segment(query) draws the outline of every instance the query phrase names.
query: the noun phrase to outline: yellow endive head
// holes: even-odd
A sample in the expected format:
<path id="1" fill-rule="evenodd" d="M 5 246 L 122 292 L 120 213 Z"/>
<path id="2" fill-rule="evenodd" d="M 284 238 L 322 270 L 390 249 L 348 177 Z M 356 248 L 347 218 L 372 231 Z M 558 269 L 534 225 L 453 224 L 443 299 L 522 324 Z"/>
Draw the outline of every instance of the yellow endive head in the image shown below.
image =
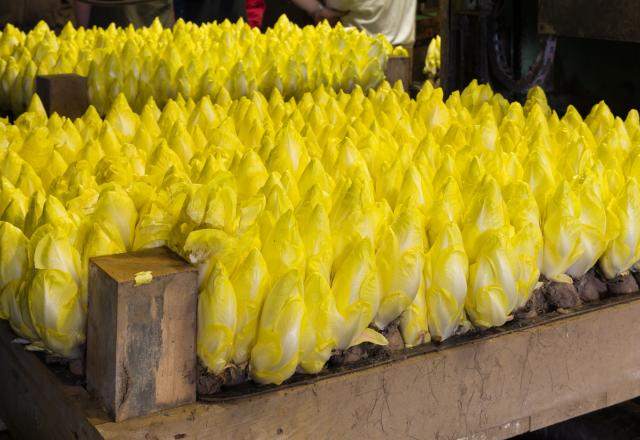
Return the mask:
<path id="1" fill-rule="evenodd" d="M 565 273 L 582 255 L 584 251 L 581 241 L 582 227 L 579 220 L 580 212 L 579 201 L 567 181 L 562 181 L 549 201 L 544 217 L 543 226 L 544 246 L 542 272 L 548 279 L 561 282 L 571 282 L 571 280 Z"/>
<path id="2" fill-rule="evenodd" d="M 482 236 L 489 231 L 494 231 L 509 226 L 509 222 L 507 210 L 503 200 L 501 190 L 496 180 L 490 176 L 486 176 L 478 188 L 467 209 L 463 223 L 462 232 L 465 248 L 469 257 L 470 261 L 475 261 L 480 249 L 482 241 Z"/>
<path id="3" fill-rule="evenodd" d="M 464 204 L 463 197 L 457 182 L 454 177 L 449 176 L 446 180 L 434 203 L 433 207 L 429 213 L 429 225 L 427 229 L 429 241 L 434 242 L 440 234 L 443 229 L 451 222 L 461 224 L 464 212 Z"/>
<path id="4" fill-rule="evenodd" d="M 335 297 L 338 310 L 345 321 L 338 337 L 337 349 L 345 349 L 357 341 L 377 313 L 381 298 L 381 289 L 376 270 L 375 254 L 370 240 L 365 238 L 354 242 L 347 248 L 346 255 L 341 264 L 335 271 L 332 283 L 332 291 Z"/>
<path id="5" fill-rule="evenodd" d="M 517 282 L 518 300 L 515 308 L 524 306 L 529 299 L 533 291 L 538 285 L 540 274 L 540 269 L 542 264 L 543 242 L 542 232 L 538 223 L 531 223 L 524 224 L 511 239 L 511 245 L 513 249 L 513 256 L 514 260 L 513 264 Z"/>
<path id="6" fill-rule="evenodd" d="M 215 374 L 220 374 L 232 359 L 237 322 L 237 300 L 235 291 L 222 264 L 216 263 L 213 268 L 211 274 L 201 287 L 198 299 L 198 312 L 197 351 L 198 355 L 208 370 Z"/>
<path id="7" fill-rule="evenodd" d="M 302 238 L 305 247 L 307 259 L 306 265 L 308 270 L 320 273 L 328 280 L 330 280 L 331 270 L 333 263 L 333 244 L 330 221 L 327 213 L 323 205 L 318 201 L 310 201 L 300 205 L 296 211 L 296 216 L 300 231 L 304 231 Z M 307 194 L 309 195 L 320 194 L 312 189 Z"/>
<path id="8" fill-rule="evenodd" d="M 431 337 L 429 333 L 427 306 L 425 294 L 424 279 L 421 277 L 419 287 L 416 295 L 412 303 L 402 314 L 400 318 L 400 328 L 404 343 L 407 348 L 414 347 L 430 341 Z"/>
<path id="9" fill-rule="evenodd" d="M 56 269 L 68 273 L 77 285 L 80 285 L 81 279 L 81 267 L 80 254 L 73 245 L 73 239 L 65 230 L 59 229 L 50 224 L 45 224 L 37 229 L 33 234 L 30 240 L 29 247 L 29 260 L 35 269 Z"/>
<path id="10" fill-rule="evenodd" d="M 594 266 L 607 247 L 609 242 L 613 236 L 618 235 L 617 227 L 613 227 L 614 223 L 609 225 L 606 207 L 602 200 L 603 192 L 603 184 L 596 175 L 590 174 L 583 179 L 577 179 L 573 181 L 574 193 L 578 195 L 579 207 L 579 220 L 581 227 L 581 244 L 583 252 L 567 271 L 567 274 L 575 278 L 583 276 L 588 270 Z"/>
<path id="11" fill-rule="evenodd" d="M 547 201 L 551 196 L 555 190 L 556 186 L 556 179 L 553 172 L 554 168 L 549 156 L 544 151 L 542 146 L 537 146 L 535 149 L 531 150 L 527 157 L 523 166 L 524 174 L 523 179 L 530 187 L 536 199 L 539 208 L 542 212 L 547 205 Z"/>
<path id="12" fill-rule="evenodd" d="M 41 340 L 46 348 L 67 358 L 76 358 L 82 356 L 81 345 L 85 340 L 85 325 L 86 317 L 81 302 L 78 286 L 69 273 L 60 270 L 50 269 L 36 270 L 28 285 L 28 304 L 31 320 Z"/>
<path id="13" fill-rule="evenodd" d="M 467 291 L 468 269 L 469 265 L 463 242 L 461 233 L 456 223 L 451 222 L 445 225 L 437 237 L 433 245 L 427 254 L 424 274 L 427 312 L 429 325 L 429 330 L 432 337 L 437 340 L 443 340 L 453 335 L 461 320 Z"/>
<path id="14" fill-rule="evenodd" d="M 492 231 L 483 237 L 478 255 L 474 263 L 469 268 L 469 289 L 465 305 L 465 309 L 473 324 L 479 327 L 485 328 L 503 325 L 507 320 L 511 319 L 511 313 L 518 303 L 518 295 L 516 278 L 517 274 L 513 262 L 513 253 L 505 231 Z"/>
<path id="15" fill-rule="evenodd" d="M 613 278 L 620 274 L 624 274 L 640 260 L 640 188 L 637 181 L 634 177 L 630 177 L 621 192 L 611 202 L 607 211 L 607 223 L 615 223 L 616 231 L 600 261 L 600 266 L 607 278 Z"/>
<path id="16" fill-rule="evenodd" d="M 529 224 L 540 225 L 540 212 L 533 193 L 527 183 L 523 181 L 514 181 L 503 188 L 503 195 L 509 216 L 509 222 L 517 231 Z"/>
<path id="17" fill-rule="evenodd" d="M 234 363 L 240 365 L 248 361 L 251 349 L 255 343 L 260 315 L 270 284 L 270 278 L 266 263 L 259 250 L 254 248 L 235 271 L 231 279 L 237 299 L 237 328 L 235 338 L 233 359 Z"/>
<path id="18" fill-rule="evenodd" d="M 303 285 L 300 273 L 296 270 L 290 270 L 277 279 L 267 296 L 263 307 L 259 323 L 256 342 L 251 351 L 250 360 L 250 373 L 253 380 L 263 384 L 280 384 L 293 374 L 299 362 L 300 354 L 302 322 L 305 315 L 305 305 L 303 297 Z"/>
<path id="19" fill-rule="evenodd" d="M 339 332 L 344 324 L 343 319 L 336 307 L 335 298 L 332 293 L 328 282 L 324 275 L 314 271 L 308 271 L 304 286 L 304 298 L 306 309 L 303 325 L 301 344 L 300 365 L 305 372 L 312 374 L 320 372 L 328 360 L 337 343 Z"/>
<path id="20" fill-rule="evenodd" d="M 524 108 L 525 114 L 530 113 L 536 106 L 547 116 L 551 114 L 551 110 L 547 103 L 546 95 L 543 89 L 539 86 L 535 86 L 528 91 L 527 96 L 526 102 Z"/>
<path id="21" fill-rule="evenodd" d="M 133 201 L 126 192 L 120 187 L 115 185 L 102 191 L 98 200 L 95 211 L 92 217 L 93 221 L 100 222 L 108 222 L 115 226 L 119 233 L 122 241 L 127 249 L 131 249 L 133 243 L 135 227 L 138 219 L 138 214 Z"/>
<path id="22" fill-rule="evenodd" d="M 304 274 L 305 264 L 305 247 L 300 235 L 297 222 L 293 211 L 287 211 L 278 219 L 266 240 L 263 242 L 261 250 L 272 278 L 276 279 L 285 273 L 293 269 L 298 270 L 300 274 Z"/>
<path id="23" fill-rule="evenodd" d="M 29 242 L 20 229 L 10 223 L 4 222 L 0 222 L 0 291 L 9 283 L 15 280 L 20 280 L 24 278 L 28 269 L 29 262 L 28 255 Z M 5 317 L 1 319 L 7 319 L 7 315 L 3 313 Z"/>
<path id="24" fill-rule="evenodd" d="M 594 106 L 585 120 L 595 138 L 598 142 L 602 142 L 614 125 L 615 119 L 614 115 L 604 101 L 600 101 L 597 105 Z"/>
<path id="25" fill-rule="evenodd" d="M 374 322 L 378 328 L 383 329 L 392 321 L 398 317 L 405 309 L 411 305 L 418 291 L 424 264 L 424 249 L 426 242 L 421 214 L 418 208 L 414 203 L 401 207 L 392 224 L 388 227 L 380 242 L 376 257 L 376 265 L 382 290 L 382 297 L 376 318 Z"/>

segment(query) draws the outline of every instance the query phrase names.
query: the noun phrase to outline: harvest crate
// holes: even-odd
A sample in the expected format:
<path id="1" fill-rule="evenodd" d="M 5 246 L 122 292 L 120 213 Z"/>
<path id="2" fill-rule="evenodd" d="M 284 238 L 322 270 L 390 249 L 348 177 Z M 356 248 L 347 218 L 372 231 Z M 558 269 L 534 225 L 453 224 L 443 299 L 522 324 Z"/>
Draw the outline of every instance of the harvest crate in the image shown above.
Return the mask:
<path id="1" fill-rule="evenodd" d="M 395 353 L 390 359 L 352 370 L 321 374 L 290 385 L 260 388 L 252 395 L 223 398 L 208 403 L 198 402 L 117 423 L 113 422 L 83 387 L 66 384 L 32 353 L 12 341 L 15 337 L 6 322 L 0 322 L 0 415 L 15 438 L 151 439 L 228 438 L 390 438 L 504 438 L 537 429 L 639 396 L 640 390 L 640 294 L 612 298 L 575 309 L 567 314 L 553 313 L 529 320 L 521 320 L 476 336 L 457 337 L 438 346 L 428 345 Z"/>
<path id="2" fill-rule="evenodd" d="M 55 75 L 36 76 L 36 89 L 34 93 L 38 94 L 48 115 L 56 114 L 70 118 L 81 117 L 89 106 L 89 99 L 87 77 L 74 74 L 59 74 Z M 393 85 L 398 80 L 402 80 L 405 90 L 409 91 L 412 79 L 412 66 L 411 57 L 399 57 L 395 56 L 389 58 L 385 72 L 385 79 Z M 14 119 L 20 115 L 13 115 Z"/>

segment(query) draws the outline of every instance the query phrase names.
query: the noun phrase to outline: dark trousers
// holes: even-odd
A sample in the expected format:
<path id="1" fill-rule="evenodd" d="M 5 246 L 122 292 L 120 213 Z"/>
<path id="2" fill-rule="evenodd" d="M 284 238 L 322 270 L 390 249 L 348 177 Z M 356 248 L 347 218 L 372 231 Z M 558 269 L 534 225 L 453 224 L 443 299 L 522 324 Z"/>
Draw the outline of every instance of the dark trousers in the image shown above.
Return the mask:
<path id="1" fill-rule="evenodd" d="M 235 22 L 242 17 L 246 22 L 246 6 L 244 0 L 183 0 L 184 10 L 184 20 L 196 23 L 202 23 L 216 21 L 221 22 L 228 18 L 231 22 Z"/>
<path id="2" fill-rule="evenodd" d="M 149 26 L 157 16 L 164 27 L 170 27 L 174 24 L 173 0 L 150 0 L 142 4 L 122 6 L 96 6 L 92 5 L 91 10 L 90 25 L 96 25 L 100 27 L 106 27 L 112 23 L 124 27 L 131 23 L 134 27 Z"/>
<path id="3" fill-rule="evenodd" d="M 31 29 L 41 20 L 45 21 L 53 31 L 60 31 L 68 21 L 74 22 L 74 13 L 71 0 L 0 0 L 0 29 L 4 28 L 6 24 L 10 23 L 26 32 Z"/>

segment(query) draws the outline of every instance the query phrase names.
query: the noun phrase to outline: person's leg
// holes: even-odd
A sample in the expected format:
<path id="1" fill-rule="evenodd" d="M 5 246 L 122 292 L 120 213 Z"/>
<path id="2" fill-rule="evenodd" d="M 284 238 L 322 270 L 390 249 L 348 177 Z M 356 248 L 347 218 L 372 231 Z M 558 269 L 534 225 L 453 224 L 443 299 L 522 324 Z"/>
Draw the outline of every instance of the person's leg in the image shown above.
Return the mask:
<path id="1" fill-rule="evenodd" d="M 139 5 L 131 5 L 125 7 L 125 13 L 128 20 L 131 23 L 136 27 L 150 26 L 157 16 L 164 27 L 172 27 L 175 22 L 175 20 L 172 0 L 155 0 Z"/>
<path id="2" fill-rule="evenodd" d="M 188 20 L 198 23 L 202 23 L 216 21 L 220 22 L 228 19 L 233 22 L 237 21 L 241 17 L 246 20 L 245 0 L 185 0 L 185 14 Z"/>

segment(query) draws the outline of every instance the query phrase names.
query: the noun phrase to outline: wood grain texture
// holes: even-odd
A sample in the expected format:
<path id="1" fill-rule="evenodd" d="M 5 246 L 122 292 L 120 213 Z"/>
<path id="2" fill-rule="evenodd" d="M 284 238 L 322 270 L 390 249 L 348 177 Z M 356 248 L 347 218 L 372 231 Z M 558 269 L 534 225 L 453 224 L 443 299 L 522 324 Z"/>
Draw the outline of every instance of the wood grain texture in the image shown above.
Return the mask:
<path id="1" fill-rule="evenodd" d="M 76 118 L 82 116 L 86 111 L 89 106 L 88 83 L 87 78 L 76 74 L 58 74 L 54 75 L 41 75 L 36 77 L 36 92 L 39 96 L 48 115 L 52 115 L 53 113 L 70 118 Z"/>
<path id="2" fill-rule="evenodd" d="M 79 438 L 99 438 L 86 424 L 92 424 L 105 439 L 267 439 L 274 438 L 315 439 L 352 438 L 392 439 L 500 439 L 537 429 L 640 396 L 640 300 L 636 299 L 560 319 L 556 318 L 535 326 L 469 341 L 395 362 L 253 397 L 217 404 L 196 403 L 117 423 L 105 420 L 105 416 L 90 400 L 83 388 L 62 386 L 33 354 L 10 342 L 13 337 L 7 323 L 0 323 L 0 388 L 4 391 L 0 400 L 0 416 L 20 438 L 73 438 L 69 433 L 80 432 Z M 84 418 L 78 407 L 86 408 Z"/>
<path id="3" fill-rule="evenodd" d="M 197 281 L 197 270 L 165 248 L 161 248 L 133 253 L 92 259 L 89 271 L 89 307 L 87 345 L 87 384 L 90 391 L 100 398 L 109 413 L 118 421 L 195 401 Z M 151 271 L 153 275 L 151 283 L 139 286 L 134 284 L 134 275 L 142 271 Z"/>
<path id="4" fill-rule="evenodd" d="M 412 79 L 412 70 L 411 57 L 397 57 L 389 57 L 385 72 L 385 79 L 393 86 L 398 80 L 402 81 L 405 90 L 408 91 L 411 85 Z"/>
<path id="5" fill-rule="evenodd" d="M 117 424 L 107 423 L 97 427 L 106 439 L 179 438 L 258 439 L 268 438 L 323 439 L 346 438 L 389 439 L 505 438 L 637 397 L 640 391 L 640 299 L 530 328 L 468 343 L 389 364 L 255 397 L 219 404 L 196 404 Z"/>

